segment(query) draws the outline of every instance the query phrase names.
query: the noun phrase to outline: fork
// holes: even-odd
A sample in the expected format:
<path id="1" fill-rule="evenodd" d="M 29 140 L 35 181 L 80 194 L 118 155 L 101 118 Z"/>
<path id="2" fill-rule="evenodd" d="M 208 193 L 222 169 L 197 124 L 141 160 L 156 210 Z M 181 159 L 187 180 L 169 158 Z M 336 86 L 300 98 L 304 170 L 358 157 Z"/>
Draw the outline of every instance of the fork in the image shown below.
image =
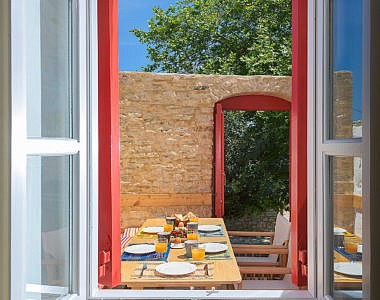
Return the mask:
<path id="1" fill-rule="evenodd" d="M 147 263 L 144 263 L 141 271 L 139 277 L 141 278 L 143 276 L 143 272 L 147 269 Z"/>

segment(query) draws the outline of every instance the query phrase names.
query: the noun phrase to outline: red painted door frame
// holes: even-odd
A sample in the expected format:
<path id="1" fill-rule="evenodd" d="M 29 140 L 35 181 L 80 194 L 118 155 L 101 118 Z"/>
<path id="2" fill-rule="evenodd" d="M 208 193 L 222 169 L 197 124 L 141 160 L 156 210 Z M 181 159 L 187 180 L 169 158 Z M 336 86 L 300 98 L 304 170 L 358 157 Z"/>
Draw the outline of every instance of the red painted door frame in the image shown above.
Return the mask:
<path id="1" fill-rule="evenodd" d="M 224 117 L 223 110 L 244 110 L 249 111 L 260 110 L 283 111 L 290 111 L 290 102 L 286 100 L 277 97 L 265 95 L 240 95 L 227 98 L 220 101 L 215 104 L 214 115 L 214 162 L 214 215 L 221 218 L 224 214 L 224 187 L 225 183 L 224 162 Z"/>
<path id="2" fill-rule="evenodd" d="M 291 215 L 291 221 L 292 225 L 291 234 L 292 242 L 291 246 L 292 260 L 292 282 L 298 286 L 307 286 L 307 30 L 308 26 L 307 15 L 308 13 L 307 0 L 292 0 L 292 99 L 290 116 L 290 201 L 292 210 Z"/>
<path id="3" fill-rule="evenodd" d="M 224 117 L 221 103 L 216 103 L 214 111 L 214 125 L 215 123 L 214 132 L 214 146 L 215 144 L 214 152 L 214 195 L 213 200 L 214 206 L 213 208 L 215 217 L 222 217 L 224 214 L 224 187 L 225 183 L 224 164 Z"/>
<path id="4" fill-rule="evenodd" d="M 118 0 L 98 0 L 98 112 L 99 147 L 98 152 L 99 160 L 98 164 L 99 168 L 98 175 L 98 215 L 99 219 L 98 224 L 98 278 L 99 286 L 112 287 L 120 283 L 120 180 L 119 137 L 120 133 L 119 126 L 119 98 L 118 53 Z"/>

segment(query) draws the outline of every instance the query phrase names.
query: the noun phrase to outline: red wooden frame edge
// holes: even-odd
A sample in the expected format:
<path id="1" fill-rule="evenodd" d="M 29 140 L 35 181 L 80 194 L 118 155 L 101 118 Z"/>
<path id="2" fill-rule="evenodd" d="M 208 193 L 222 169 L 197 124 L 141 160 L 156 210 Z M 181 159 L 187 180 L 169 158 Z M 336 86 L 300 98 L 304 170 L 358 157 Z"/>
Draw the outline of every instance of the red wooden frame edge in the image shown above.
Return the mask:
<path id="1" fill-rule="evenodd" d="M 302 270 L 306 267 L 300 262 L 300 253 L 307 252 L 307 47 L 308 9 L 306 0 L 292 0 L 292 99 L 290 115 L 290 187 L 291 219 L 292 227 L 291 231 L 292 243 L 291 247 L 292 259 L 292 282 L 298 286 L 307 286 L 307 277 Z"/>
<path id="2" fill-rule="evenodd" d="M 98 278 L 99 286 L 103 286 L 112 287 L 120 283 L 121 277 L 120 270 L 121 266 L 120 261 L 120 173 L 119 140 L 120 131 L 119 126 L 119 81 L 118 58 L 118 0 L 108 0 L 108 1 L 98 0 L 98 102 L 99 158 L 98 187 L 99 185 L 98 218 L 98 237 L 98 252 L 107 254 L 111 260 L 99 261 L 99 270 L 104 269 L 105 265 L 105 272 L 99 272 L 103 276 Z"/>

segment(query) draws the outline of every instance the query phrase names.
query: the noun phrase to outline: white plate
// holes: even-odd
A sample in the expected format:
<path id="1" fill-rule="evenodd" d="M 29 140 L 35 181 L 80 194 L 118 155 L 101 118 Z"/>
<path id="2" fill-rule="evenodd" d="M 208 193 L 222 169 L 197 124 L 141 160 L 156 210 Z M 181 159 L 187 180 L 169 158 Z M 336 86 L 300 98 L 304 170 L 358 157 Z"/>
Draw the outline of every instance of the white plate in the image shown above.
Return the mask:
<path id="1" fill-rule="evenodd" d="M 142 229 L 142 232 L 147 233 L 155 233 L 162 232 L 164 231 L 163 227 L 146 227 Z"/>
<path id="2" fill-rule="evenodd" d="M 362 276 L 362 264 L 360 263 L 344 262 L 340 262 L 338 263 L 334 263 L 334 271 L 342 274 L 354 276 Z"/>
<path id="3" fill-rule="evenodd" d="M 175 243 L 171 243 L 170 248 L 173 249 L 181 249 L 185 247 L 185 244 L 184 243 L 180 243 L 176 244 Z"/>
<path id="4" fill-rule="evenodd" d="M 170 262 L 168 263 L 161 264 L 156 267 L 156 271 L 160 273 L 165 275 L 178 276 L 189 274 L 195 271 L 197 267 L 193 264 L 188 263 L 184 262 Z"/>
<path id="5" fill-rule="evenodd" d="M 146 254 L 151 253 L 155 251 L 155 246 L 150 244 L 137 244 L 129 246 L 123 251 L 132 254 Z"/>
<path id="6" fill-rule="evenodd" d="M 205 232 L 211 232 L 218 231 L 222 228 L 220 226 L 212 225 L 199 225 L 198 227 L 198 231 Z"/>
<path id="7" fill-rule="evenodd" d="M 334 227 L 334 234 L 341 234 L 346 232 L 346 230 L 342 228 L 338 227 Z"/>
<path id="8" fill-rule="evenodd" d="M 228 248 L 226 244 L 218 243 L 206 243 L 199 245 L 200 248 L 204 248 L 206 253 L 216 253 L 224 251 L 226 251 Z"/>

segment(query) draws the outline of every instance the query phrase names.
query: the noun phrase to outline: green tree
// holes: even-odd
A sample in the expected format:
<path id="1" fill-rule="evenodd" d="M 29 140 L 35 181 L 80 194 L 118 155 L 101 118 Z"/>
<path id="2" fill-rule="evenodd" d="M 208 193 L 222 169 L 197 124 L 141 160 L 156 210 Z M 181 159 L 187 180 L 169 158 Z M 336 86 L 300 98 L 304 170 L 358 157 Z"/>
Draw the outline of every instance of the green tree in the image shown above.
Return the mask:
<path id="1" fill-rule="evenodd" d="M 170 5 L 167 10 L 157 7 L 153 8 L 154 15 L 148 22 L 149 30 L 135 29 L 131 30 L 140 41 L 147 46 L 148 58 L 153 62 L 141 70 L 149 72 L 155 71 L 174 73 L 254 75 L 291 75 L 291 0 L 177 0 L 175 5 Z M 226 198 L 226 214 L 240 212 L 249 207 L 256 212 L 269 208 L 281 209 L 286 208 L 288 201 L 288 179 L 289 117 L 287 113 L 264 112 L 225 112 L 225 140 Z"/>
<path id="2" fill-rule="evenodd" d="M 229 150 L 225 152 L 225 173 L 227 180 L 225 190 L 225 211 L 232 215 L 244 214 L 248 209 L 256 215 L 269 208 L 286 209 L 288 205 L 289 163 L 288 156 L 289 148 L 289 112 L 239 111 L 230 111 L 225 116 L 225 136 L 225 148 Z"/>
<path id="3" fill-rule="evenodd" d="M 148 22 L 149 30 L 133 29 L 132 32 L 139 38 L 140 42 L 147 45 L 148 58 L 154 63 L 143 68 L 144 72 L 161 71 L 173 73 L 227 74 L 248 75 L 291 75 L 291 0 L 177 0 L 176 5 L 170 5 L 168 9 L 164 10 L 159 7 L 153 9 L 154 15 Z"/>

